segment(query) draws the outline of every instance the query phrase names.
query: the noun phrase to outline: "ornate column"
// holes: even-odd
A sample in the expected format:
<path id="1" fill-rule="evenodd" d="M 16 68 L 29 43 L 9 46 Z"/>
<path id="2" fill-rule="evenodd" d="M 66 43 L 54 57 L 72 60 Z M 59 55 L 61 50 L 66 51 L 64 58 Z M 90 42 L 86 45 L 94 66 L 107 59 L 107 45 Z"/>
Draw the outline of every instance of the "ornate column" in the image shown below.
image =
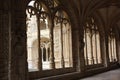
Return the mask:
<path id="1" fill-rule="evenodd" d="M 46 60 L 47 62 L 49 57 L 48 54 L 48 45 L 46 43 L 45 47 L 46 51 Z"/>
<path id="2" fill-rule="evenodd" d="M 97 35 L 100 35 L 96 33 L 98 32 L 95 30 L 95 55 L 94 53 L 95 57 L 96 58 L 94 58 L 97 65 L 98 63 L 98 56 L 99 58 L 97 50 L 99 45 L 97 44 L 99 40 L 99 37 L 97 40 Z M 95 28 L 96 28 L 96 27 L 95 26 Z"/>
<path id="3" fill-rule="evenodd" d="M 87 38 L 87 32 L 85 27 L 84 34 L 84 39 L 85 45 L 84 49 L 85 61 L 85 65 L 88 65 L 88 60 L 89 62 L 88 56 L 87 43 L 88 43 Z"/>
<path id="4" fill-rule="evenodd" d="M 63 25 L 61 21 L 60 25 L 60 29 L 61 37 L 61 67 L 64 68 L 65 66 L 64 58 L 63 51 L 63 26 L 61 25 Z"/>
<path id="5" fill-rule="evenodd" d="M 69 66 L 72 67 L 73 67 L 73 57 L 72 50 L 73 52 L 72 41 L 72 34 L 71 29 L 71 25 L 70 22 L 67 26 L 67 38 L 68 42 L 67 40 L 67 46 L 69 49 L 68 48 L 69 56 Z M 68 27 L 68 25 L 69 25 L 69 26 Z M 76 40 L 76 39 L 75 38 L 75 40 Z"/>
<path id="6" fill-rule="evenodd" d="M 94 64 L 94 60 L 93 51 L 93 39 L 92 41 L 93 33 L 92 35 L 93 31 L 94 30 L 91 30 L 90 35 L 90 39 L 91 51 L 91 56 L 92 60 L 91 58 L 91 64 Z"/>
<path id="7" fill-rule="evenodd" d="M 42 59 L 42 63 L 44 61 L 43 58 L 43 47 L 40 47 L 41 54 L 42 56 L 41 55 Z"/>
<path id="8" fill-rule="evenodd" d="M 54 40 L 53 36 L 54 34 L 53 30 L 54 26 L 54 16 L 53 18 L 51 14 L 51 21 L 50 34 L 50 60 L 49 58 L 50 62 L 50 67 L 51 69 L 55 69 L 55 62 L 54 59 L 55 61 L 54 54 L 54 43 L 53 38 Z"/>
<path id="9" fill-rule="evenodd" d="M 37 34 L 38 35 L 38 55 L 39 55 L 39 58 L 38 58 L 38 67 L 40 72 L 42 70 L 42 58 L 43 58 L 43 55 L 42 55 L 43 54 L 43 50 L 41 51 L 41 43 L 40 43 L 40 14 L 36 14 L 36 13 L 34 15 L 36 15 L 37 18 L 37 29 L 39 30 L 37 31 L 38 33 Z M 38 11 L 39 12 L 39 11 Z M 32 14 L 32 13 L 31 14 Z M 42 52 L 42 53 L 41 53 Z"/>

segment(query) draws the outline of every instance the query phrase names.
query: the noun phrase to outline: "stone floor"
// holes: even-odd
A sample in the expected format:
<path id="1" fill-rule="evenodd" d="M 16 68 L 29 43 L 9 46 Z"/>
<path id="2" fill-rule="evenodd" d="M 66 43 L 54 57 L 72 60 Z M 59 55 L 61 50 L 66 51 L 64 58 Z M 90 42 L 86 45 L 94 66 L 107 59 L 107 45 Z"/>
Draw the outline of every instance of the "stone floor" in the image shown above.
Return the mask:
<path id="1" fill-rule="evenodd" d="M 120 69 L 116 69 L 118 70 L 114 70 L 110 71 L 100 74 L 86 78 L 82 79 L 79 80 L 120 80 Z"/>

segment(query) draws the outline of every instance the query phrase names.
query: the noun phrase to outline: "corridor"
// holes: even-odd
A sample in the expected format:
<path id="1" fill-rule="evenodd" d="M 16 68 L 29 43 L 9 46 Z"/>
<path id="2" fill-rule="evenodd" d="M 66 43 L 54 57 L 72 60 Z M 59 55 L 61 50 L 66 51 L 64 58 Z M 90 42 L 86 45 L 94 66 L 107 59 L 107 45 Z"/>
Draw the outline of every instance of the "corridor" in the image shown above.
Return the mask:
<path id="1" fill-rule="evenodd" d="M 120 69 L 115 69 L 117 70 L 114 70 L 103 73 L 90 77 L 82 79 L 79 80 L 120 80 Z"/>

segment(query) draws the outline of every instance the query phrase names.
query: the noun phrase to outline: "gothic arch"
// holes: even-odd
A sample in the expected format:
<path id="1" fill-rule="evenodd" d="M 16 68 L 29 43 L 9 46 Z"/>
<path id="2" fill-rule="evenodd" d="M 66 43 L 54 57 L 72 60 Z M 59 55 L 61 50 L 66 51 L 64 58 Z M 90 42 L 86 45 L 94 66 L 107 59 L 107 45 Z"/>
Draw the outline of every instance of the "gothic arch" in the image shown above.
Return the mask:
<path id="1" fill-rule="evenodd" d="M 72 70 L 73 70 L 72 53 L 72 42 L 71 37 L 72 39 L 71 28 L 71 24 L 69 18 L 69 17 L 65 11 L 64 11 L 63 7 L 61 7 L 55 3 L 51 4 L 49 4 L 48 0 L 39 1 L 37 0 L 32 0 L 33 2 L 32 4 L 28 4 L 27 11 L 28 19 L 29 21 L 29 17 L 31 20 L 33 16 L 35 19 L 33 18 L 33 23 L 38 24 L 36 25 L 31 25 L 26 27 L 31 30 L 26 30 L 28 31 L 27 38 L 28 43 L 30 38 L 31 40 L 31 37 L 35 37 L 36 36 L 37 40 L 36 40 L 38 44 L 37 49 L 33 49 L 36 50 L 33 52 L 37 53 L 38 56 L 34 58 L 38 59 L 37 60 L 37 68 L 38 68 L 36 72 L 43 72 L 49 70 L 48 73 L 53 70 L 58 69 L 58 72 L 56 72 L 53 74 L 45 75 L 47 76 L 51 75 L 55 75 L 55 73 L 60 74 L 61 71 L 59 70 L 62 69 L 67 70 L 67 68 Z M 49 50 L 49 58 L 48 55 L 48 51 L 44 44 L 47 43 L 42 39 L 46 39 L 47 38 L 49 39 L 49 43 L 48 44 L 50 45 Z M 58 31 L 55 31 L 55 27 L 59 28 L 58 29 Z M 30 33 L 36 33 L 36 35 L 33 34 L 31 35 L 28 34 Z M 40 75 L 36 77 L 42 77 L 43 76 Z M 46 6 L 45 5 L 47 6 L 44 10 L 43 8 Z M 44 24 L 46 25 L 42 25 L 42 21 Z M 45 28 L 41 28 L 44 26 L 46 26 Z M 34 30 L 33 28 L 32 30 L 32 27 L 36 29 Z M 58 42 L 57 46 L 55 43 L 57 43 Z M 34 76 L 29 76 L 32 77 L 34 78 Z M 58 40 L 55 38 L 59 38 Z M 32 74 L 31 72 L 28 73 Z M 48 10 L 46 9 L 48 7 Z M 30 47 L 28 46 L 27 46 L 28 48 Z M 34 72 L 36 71 L 31 71 Z M 30 24 L 29 22 L 28 24 Z M 30 26 L 31 28 L 29 28 Z M 34 62 L 33 60 L 32 62 Z M 29 50 L 28 51 L 29 53 Z"/>
<path id="2" fill-rule="evenodd" d="M 119 24 L 118 24 L 120 20 L 120 14 L 119 16 L 120 12 L 120 11 L 117 11 L 113 14 L 115 15 L 110 18 L 110 22 L 109 26 L 110 26 L 109 30 L 110 32 L 110 28 L 115 28 L 113 29 L 117 32 L 115 32 L 115 37 L 116 35 L 117 40 L 119 40 L 119 32 L 120 34 L 119 29 Z"/>
<path id="3" fill-rule="evenodd" d="M 105 33 L 105 23 L 103 19 L 102 18 L 102 17 L 99 12 L 98 13 L 97 11 L 93 13 L 93 17 L 95 18 L 96 24 L 97 24 L 99 29 L 100 35 L 104 35 Z"/>

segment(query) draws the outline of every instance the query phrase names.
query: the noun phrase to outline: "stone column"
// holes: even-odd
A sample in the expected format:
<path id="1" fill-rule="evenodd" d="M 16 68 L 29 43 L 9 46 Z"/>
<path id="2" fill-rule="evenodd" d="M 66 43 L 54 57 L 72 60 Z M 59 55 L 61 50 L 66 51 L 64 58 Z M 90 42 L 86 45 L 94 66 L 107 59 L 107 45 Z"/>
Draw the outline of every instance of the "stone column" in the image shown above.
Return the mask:
<path id="1" fill-rule="evenodd" d="M 117 38 L 116 43 L 116 56 L 119 64 L 120 66 L 120 42 Z"/>
<path id="2" fill-rule="evenodd" d="M 39 55 L 38 60 L 38 66 L 40 72 L 42 69 L 42 55 L 41 51 L 42 53 L 41 48 L 41 43 L 40 38 L 41 34 L 40 29 L 40 15 L 38 14 L 36 14 L 37 20 L 37 28 L 38 32 L 37 30 L 38 42 L 38 57 Z"/>
<path id="3" fill-rule="evenodd" d="M 79 50 L 80 63 L 80 71 L 83 72 L 84 72 L 85 68 L 85 64 L 84 53 L 84 44 L 85 44 L 83 40 L 83 38 L 84 37 L 80 36 L 79 43 L 80 41 L 79 46 L 80 44 L 79 48 L 80 52 Z"/>
<path id="4" fill-rule="evenodd" d="M 63 35 L 63 25 L 61 21 L 60 25 L 60 29 L 61 37 L 61 67 L 64 68 L 65 66 L 64 57 L 63 53 L 64 55 L 63 50 L 63 38 L 64 40 Z"/>
<path id="5" fill-rule="evenodd" d="M 72 58 L 73 62 L 72 60 L 73 64 L 73 67 L 76 68 L 77 71 L 80 71 L 80 62 L 79 58 L 80 60 L 79 55 L 80 57 L 79 52 L 79 41 L 78 43 L 79 39 L 79 35 L 78 37 L 79 32 L 78 29 L 72 29 L 72 35 L 75 35 L 73 36 L 72 37 L 72 46 L 71 44 L 72 48 L 72 54 L 73 54 Z M 75 42 L 76 42 L 76 43 L 75 44 Z"/>
<path id="6" fill-rule="evenodd" d="M 11 4 L 12 7 L 11 12 L 11 80 L 28 80 L 28 72 L 27 57 L 27 47 L 26 43 L 27 45 L 26 41 L 27 43 L 26 27 L 26 4 L 25 4 L 26 2 L 22 0 L 12 0 L 11 2 L 12 6 Z"/>
<path id="7" fill-rule="evenodd" d="M 109 50 L 108 43 L 108 36 L 106 32 L 104 39 L 104 47 L 105 47 L 104 51 L 104 55 L 101 56 L 105 58 L 103 58 L 104 60 L 104 66 L 107 67 L 108 67 L 109 61 L 109 55 L 108 48 Z M 101 42 L 102 42 L 102 41 L 101 40 Z"/>
<path id="8" fill-rule="evenodd" d="M 119 40 L 118 49 L 118 55 L 119 65 L 120 63 L 120 42 Z"/>
<path id="9" fill-rule="evenodd" d="M 91 64 L 94 64 L 94 60 L 93 47 L 93 39 L 92 38 L 93 36 L 92 31 L 94 30 L 91 30 L 90 35 L 90 43 L 91 47 L 90 45 L 91 49 Z"/>
<path id="10" fill-rule="evenodd" d="M 49 58 L 48 53 L 48 47 L 47 43 L 45 47 L 46 51 L 46 61 L 50 60 L 47 58 Z"/>
<path id="11" fill-rule="evenodd" d="M 54 37 L 53 39 L 54 31 L 53 33 L 54 23 L 54 18 L 52 18 L 50 30 L 50 60 L 49 58 L 50 62 L 50 67 L 51 69 L 55 69 L 55 62 L 54 59 L 55 61 L 54 54 L 54 39 L 53 41 Z"/>
<path id="12" fill-rule="evenodd" d="M 86 32 L 86 28 L 84 31 L 84 36 L 85 48 L 84 46 L 85 50 L 84 48 L 85 61 L 85 65 L 88 65 L 89 64 L 88 53 L 87 47 L 88 45 L 87 46 L 88 40 L 87 33 Z"/>
<path id="13" fill-rule="evenodd" d="M 41 56 L 42 54 L 41 58 L 42 56 L 42 64 L 44 60 L 43 59 L 43 47 L 40 47 L 41 51 Z"/>
<path id="14" fill-rule="evenodd" d="M 8 12 L 4 12 L 4 10 L 2 11 L 0 11 L 0 80 L 8 80 L 9 78 L 9 13 Z"/>

